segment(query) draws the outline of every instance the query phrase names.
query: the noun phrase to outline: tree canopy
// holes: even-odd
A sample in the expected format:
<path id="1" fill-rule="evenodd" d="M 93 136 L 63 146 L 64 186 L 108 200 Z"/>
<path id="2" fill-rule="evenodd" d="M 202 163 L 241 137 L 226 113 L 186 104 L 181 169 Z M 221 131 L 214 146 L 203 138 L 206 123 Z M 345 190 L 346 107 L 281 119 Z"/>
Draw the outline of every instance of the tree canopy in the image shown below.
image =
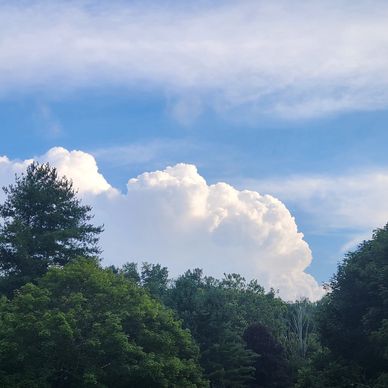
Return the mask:
<path id="1" fill-rule="evenodd" d="M 371 240 L 365 241 L 353 252 L 348 253 L 343 262 L 339 265 L 338 270 L 330 283 L 331 291 L 319 302 L 317 316 L 318 330 L 322 346 L 300 370 L 298 388 L 351 387 L 359 387 L 382 388 L 388 386 L 388 225 L 375 231 Z"/>
<path id="2" fill-rule="evenodd" d="M 322 301 L 322 311 L 320 319 L 320 327 L 322 340 L 334 354 L 344 359 L 353 362 L 363 370 L 367 378 L 376 378 L 383 373 L 388 373 L 388 251 L 388 225 L 375 231 L 372 239 L 362 243 L 356 251 L 349 253 L 339 268 L 330 285 L 332 290 L 328 296 Z"/>
<path id="3" fill-rule="evenodd" d="M 321 301 L 314 303 L 304 300 L 284 302 L 272 291 L 266 292 L 255 280 L 248 282 L 238 274 L 227 274 L 221 279 L 205 276 L 201 269 L 189 270 L 175 279 L 170 279 L 168 269 L 159 264 L 144 263 L 139 270 L 137 263 L 128 263 L 121 267 L 102 268 L 98 258 L 99 252 L 98 239 L 103 227 L 92 225 L 91 207 L 82 204 L 68 179 L 59 177 L 54 167 L 32 163 L 24 174 L 16 177 L 16 183 L 4 189 L 7 198 L 0 208 L 0 319 L 0 387 L 23 387 L 194 387 L 209 386 L 213 388 L 263 387 L 284 388 L 386 388 L 388 384 L 388 226 L 375 231 L 372 240 L 363 242 L 357 250 L 348 254 L 330 283 L 330 291 Z"/>
<path id="4" fill-rule="evenodd" d="M 192 340 L 189 332 L 182 329 L 181 324 L 175 320 L 172 312 L 153 299 L 133 282 L 100 267 L 90 260 L 78 260 L 62 268 L 51 268 L 35 285 L 30 283 L 22 287 L 13 300 L 1 299 L 0 308 L 0 387 L 87 387 L 91 386 L 108 387 L 197 387 L 206 386 L 206 381 L 202 379 L 201 370 L 198 364 L 198 349 Z"/>
<path id="5" fill-rule="evenodd" d="M 274 331 L 279 332 L 281 324 L 278 319 L 284 306 L 283 302 L 275 298 L 272 293 L 265 294 L 264 289 L 255 282 L 247 283 L 244 278 L 236 274 L 226 275 L 222 281 L 213 278 L 204 276 L 200 268 L 192 271 L 188 271 L 177 279 L 169 291 L 166 303 L 177 312 L 178 317 L 182 319 L 185 327 L 189 328 L 194 338 L 200 346 L 201 354 L 200 361 L 206 376 L 214 387 L 245 387 L 254 382 L 256 360 L 258 355 L 253 349 L 249 349 L 243 337 L 244 331 L 249 324 L 260 321 L 273 326 Z"/>

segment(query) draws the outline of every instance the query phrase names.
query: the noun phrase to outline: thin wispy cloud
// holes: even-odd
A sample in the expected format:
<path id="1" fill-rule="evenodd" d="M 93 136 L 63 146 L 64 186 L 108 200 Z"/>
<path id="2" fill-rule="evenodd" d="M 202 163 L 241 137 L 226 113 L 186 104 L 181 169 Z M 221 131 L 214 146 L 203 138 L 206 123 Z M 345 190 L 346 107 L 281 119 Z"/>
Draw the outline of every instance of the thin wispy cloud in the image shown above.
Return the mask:
<path id="1" fill-rule="evenodd" d="M 62 134 L 63 130 L 59 120 L 55 116 L 55 115 L 49 105 L 41 102 L 37 106 L 37 115 L 39 120 L 42 124 L 42 130 L 46 136 L 52 138 L 56 138 Z"/>
<path id="2" fill-rule="evenodd" d="M 371 233 L 375 228 L 382 227 L 388 222 L 388 205 L 386 200 L 388 189 L 388 169 L 378 168 L 372 170 L 351 172 L 338 175 L 298 176 L 258 180 L 244 181 L 243 185 L 253 190 L 266 191 L 277 197 L 300 214 L 306 216 L 316 233 L 324 233 L 348 231 L 350 237 L 341 249 L 342 253 L 352 249 L 360 242 L 371 237 Z"/>
<path id="3" fill-rule="evenodd" d="M 271 2 L 259 1 L 219 2 L 215 5 L 204 1 L 200 6 L 178 6 L 172 2 L 120 2 L 92 6 L 88 3 L 38 1 L 29 3 L 0 4 L 0 95 L 4 97 L 12 93 L 30 93 L 37 90 L 56 94 L 87 88 L 118 86 L 134 91 L 151 88 L 176 97 L 176 106 L 170 110 L 181 122 L 190 122 L 207 105 L 221 114 L 242 107 L 253 114 L 266 114 L 297 118 L 306 118 L 347 111 L 383 109 L 388 107 L 388 3 L 380 1 Z M 194 108 L 186 102 L 195 101 Z"/>
<path id="4" fill-rule="evenodd" d="M 123 166 L 146 165 L 148 166 L 154 163 L 168 162 L 168 159 L 176 155 L 183 147 L 187 153 L 188 150 L 197 150 L 198 146 L 185 140 L 167 139 L 153 139 L 149 141 L 138 142 L 122 145 L 106 147 L 89 151 L 98 160 L 107 163 L 112 166 L 116 167 Z"/>

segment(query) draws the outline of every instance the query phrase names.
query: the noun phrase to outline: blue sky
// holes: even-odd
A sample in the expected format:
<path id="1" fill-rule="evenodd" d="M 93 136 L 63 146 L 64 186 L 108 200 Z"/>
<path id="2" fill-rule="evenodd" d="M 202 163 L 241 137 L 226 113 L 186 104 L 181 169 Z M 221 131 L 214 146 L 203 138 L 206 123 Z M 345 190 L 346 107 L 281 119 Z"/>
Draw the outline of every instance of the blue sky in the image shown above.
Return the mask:
<path id="1" fill-rule="evenodd" d="M 0 152 L 11 160 L 22 160 L 42 155 L 57 145 L 69 150 L 81 150 L 95 157 L 100 171 L 111 185 L 125 192 L 128 179 L 148 171 L 162 170 L 177 163 L 194 164 L 208 183 L 225 182 L 241 190 L 248 189 L 271 195 L 281 200 L 291 212 L 312 251 L 313 261 L 307 271 L 320 282 L 328 280 L 346 251 L 371 234 L 374 228 L 383 226 L 388 219 L 388 206 L 384 204 L 388 166 L 387 140 L 388 96 L 387 6 L 382 2 L 297 2 L 292 8 L 288 2 L 200 2 L 195 7 L 174 2 L 82 2 L 38 2 L 28 3 L 2 1 L 0 6 L 0 118 L 2 133 Z"/>

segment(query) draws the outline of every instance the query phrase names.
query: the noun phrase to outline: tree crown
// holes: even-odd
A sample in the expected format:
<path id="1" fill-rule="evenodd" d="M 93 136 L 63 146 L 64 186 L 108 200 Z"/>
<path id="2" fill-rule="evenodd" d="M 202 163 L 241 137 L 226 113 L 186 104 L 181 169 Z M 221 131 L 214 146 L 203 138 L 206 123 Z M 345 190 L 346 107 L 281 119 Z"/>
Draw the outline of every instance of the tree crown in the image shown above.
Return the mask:
<path id="1" fill-rule="evenodd" d="M 3 188 L 6 195 L 5 202 L 0 205 L 0 217 L 3 221 L 0 225 L 0 270 L 3 276 L 16 276 L 25 278 L 21 284 L 34 279 L 46 272 L 49 266 L 62 266 L 77 257 L 97 257 L 100 252 L 98 245 L 98 236 L 103 230 L 103 226 L 94 226 L 91 222 L 93 217 L 90 213 L 91 207 L 86 205 L 82 205 L 70 179 L 59 176 L 57 170 L 48 164 L 41 164 L 34 162 L 28 166 L 26 172 L 16 177 L 15 183 Z"/>

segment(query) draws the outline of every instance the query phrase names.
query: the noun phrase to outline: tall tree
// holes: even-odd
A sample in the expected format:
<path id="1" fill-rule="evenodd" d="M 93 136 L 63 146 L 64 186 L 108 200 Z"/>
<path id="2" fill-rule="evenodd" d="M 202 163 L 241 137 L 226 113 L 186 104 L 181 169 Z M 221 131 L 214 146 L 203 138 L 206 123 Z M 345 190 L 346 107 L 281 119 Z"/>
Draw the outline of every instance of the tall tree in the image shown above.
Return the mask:
<path id="1" fill-rule="evenodd" d="M 288 304 L 288 312 L 286 317 L 287 329 L 286 339 L 285 343 L 290 359 L 296 368 L 300 365 L 304 364 L 309 353 L 317 351 L 319 347 L 318 333 L 317 332 L 315 322 L 316 318 L 317 304 L 313 303 L 306 299 L 302 299 Z"/>
<path id="2" fill-rule="evenodd" d="M 303 372 L 298 387 L 346 387 L 351 386 L 364 387 L 386 387 L 388 383 L 388 225 L 375 231 L 371 240 L 363 242 L 355 251 L 348 254 L 339 266 L 336 274 L 330 283 L 331 291 L 318 305 L 318 325 L 322 342 L 327 347 L 317 354 Z"/>
<path id="3" fill-rule="evenodd" d="M 16 178 L 16 183 L 2 189 L 6 195 L 5 201 L 0 207 L 0 216 L 2 220 L 0 227 L 0 273 L 2 278 L 1 286 L 8 292 L 44 274 L 50 266 L 62 266 L 78 257 L 96 257 L 100 252 L 98 245 L 98 236 L 103 230 L 102 226 L 95 226 L 90 222 L 92 218 L 90 206 L 82 205 L 76 194 L 71 181 L 64 177 L 59 177 L 56 169 L 47 164 L 39 164 L 35 162 L 28 166 L 27 171 Z"/>

